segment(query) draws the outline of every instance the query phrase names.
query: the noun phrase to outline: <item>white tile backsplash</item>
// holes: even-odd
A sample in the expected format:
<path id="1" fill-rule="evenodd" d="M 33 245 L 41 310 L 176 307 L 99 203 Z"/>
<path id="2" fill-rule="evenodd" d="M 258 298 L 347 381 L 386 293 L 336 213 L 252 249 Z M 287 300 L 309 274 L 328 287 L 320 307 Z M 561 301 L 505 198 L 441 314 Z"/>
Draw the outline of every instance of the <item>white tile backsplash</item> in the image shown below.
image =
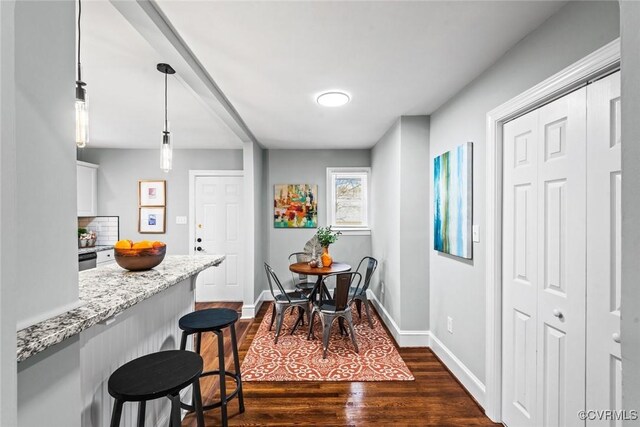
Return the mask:
<path id="1" fill-rule="evenodd" d="M 119 217 L 78 217 L 78 228 L 85 228 L 96 233 L 96 245 L 113 245 L 119 240 Z"/>

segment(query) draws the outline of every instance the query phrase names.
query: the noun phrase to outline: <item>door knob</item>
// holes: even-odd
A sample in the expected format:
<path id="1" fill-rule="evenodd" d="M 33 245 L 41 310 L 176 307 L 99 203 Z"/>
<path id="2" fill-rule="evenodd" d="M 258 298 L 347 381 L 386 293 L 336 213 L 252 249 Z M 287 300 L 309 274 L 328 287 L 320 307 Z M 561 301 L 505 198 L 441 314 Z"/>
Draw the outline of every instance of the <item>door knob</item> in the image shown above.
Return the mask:
<path id="1" fill-rule="evenodd" d="M 558 309 L 554 309 L 553 312 L 553 316 L 557 317 L 558 319 L 562 319 L 564 317 L 562 312 Z"/>
<path id="2" fill-rule="evenodd" d="M 201 238 L 197 238 L 197 242 L 199 243 L 203 241 L 202 240 Z"/>
<path id="3" fill-rule="evenodd" d="M 613 333 L 612 338 L 614 342 L 619 343 L 621 342 L 621 337 L 620 333 L 616 332 L 617 333 Z"/>
<path id="4" fill-rule="evenodd" d="M 202 247 L 199 246 L 195 249 L 200 252 L 201 251 L 203 251 Z"/>

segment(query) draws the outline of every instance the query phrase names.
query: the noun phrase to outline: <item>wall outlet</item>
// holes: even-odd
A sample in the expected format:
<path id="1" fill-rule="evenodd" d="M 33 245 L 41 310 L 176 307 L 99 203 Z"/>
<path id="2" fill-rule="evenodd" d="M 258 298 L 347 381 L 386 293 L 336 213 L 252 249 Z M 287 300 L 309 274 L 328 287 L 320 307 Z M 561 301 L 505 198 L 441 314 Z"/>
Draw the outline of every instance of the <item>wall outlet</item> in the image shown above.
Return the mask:
<path id="1" fill-rule="evenodd" d="M 453 334 L 453 322 L 452 318 L 448 316 L 447 319 L 447 329 L 449 333 Z"/>
<path id="2" fill-rule="evenodd" d="M 187 217 L 185 216 L 176 216 L 176 224 L 180 224 L 182 225 L 187 224 Z"/>

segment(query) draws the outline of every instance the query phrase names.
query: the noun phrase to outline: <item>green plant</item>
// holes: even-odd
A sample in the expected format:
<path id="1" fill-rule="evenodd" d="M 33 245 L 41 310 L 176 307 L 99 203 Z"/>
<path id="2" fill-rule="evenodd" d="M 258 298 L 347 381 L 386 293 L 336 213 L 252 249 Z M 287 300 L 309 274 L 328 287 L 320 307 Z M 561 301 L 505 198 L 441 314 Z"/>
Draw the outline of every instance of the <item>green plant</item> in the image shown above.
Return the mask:
<path id="1" fill-rule="evenodd" d="M 82 235 L 87 233 L 87 229 L 85 228 L 78 228 L 78 237 L 79 239 Z"/>
<path id="2" fill-rule="evenodd" d="M 318 240 L 321 246 L 326 248 L 331 244 L 335 243 L 338 239 L 338 238 L 342 233 L 339 231 L 335 232 L 331 230 L 331 226 L 326 227 L 320 227 L 316 234 Z"/>

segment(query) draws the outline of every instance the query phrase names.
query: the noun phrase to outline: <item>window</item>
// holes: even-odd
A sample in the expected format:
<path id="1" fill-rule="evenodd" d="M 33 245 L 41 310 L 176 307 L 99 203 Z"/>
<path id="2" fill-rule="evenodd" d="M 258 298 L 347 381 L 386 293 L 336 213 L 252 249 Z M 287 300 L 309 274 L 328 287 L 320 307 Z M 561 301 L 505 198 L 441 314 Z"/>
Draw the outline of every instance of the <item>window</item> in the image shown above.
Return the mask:
<path id="1" fill-rule="evenodd" d="M 369 216 L 368 211 L 368 183 L 370 172 L 370 168 L 357 168 L 345 167 L 343 168 L 327 168 L 327 190 L 328 222 L 334 229 L 350 230 L 368 230 L 369 225 L 368 220 Z"/>

